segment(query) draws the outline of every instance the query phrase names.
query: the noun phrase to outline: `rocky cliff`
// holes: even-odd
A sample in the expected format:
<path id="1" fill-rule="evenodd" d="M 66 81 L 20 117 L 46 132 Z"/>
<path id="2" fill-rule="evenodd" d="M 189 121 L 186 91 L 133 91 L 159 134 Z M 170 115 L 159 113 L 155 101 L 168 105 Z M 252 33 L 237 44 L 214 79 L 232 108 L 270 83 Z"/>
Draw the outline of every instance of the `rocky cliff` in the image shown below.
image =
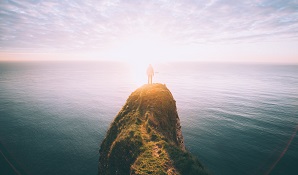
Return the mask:
<path id="1" fill-rule="evenodd" d="M 171 93 L 164 84 L 153 84 L 151 85 L 145 85 L 139 88 L 130 95 L 126 103 L 115 118 L 110 127 L 105 138 L 102 143 L 99 151 L 100 155 L 98 169 L 98 175 L 113 175 L 117 174 L 121 175 L 132 174 L 159 174 L 157 175 L 167 174 L 171 175 L 178 174 L 184 175 L 185 174 L 197 175 L 202 174 L 208 174 L 199 161 L 186 151 L 181 130 L 180 121 L 177 113 L 176 104 Z"/>

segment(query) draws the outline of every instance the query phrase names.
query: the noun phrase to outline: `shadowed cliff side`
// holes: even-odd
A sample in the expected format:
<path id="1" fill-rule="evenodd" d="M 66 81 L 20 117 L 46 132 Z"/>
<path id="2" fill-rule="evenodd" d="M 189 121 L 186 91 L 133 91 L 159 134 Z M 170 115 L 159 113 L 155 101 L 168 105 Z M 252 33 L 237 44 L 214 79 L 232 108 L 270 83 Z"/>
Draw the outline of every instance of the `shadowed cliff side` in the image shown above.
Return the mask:
<path id="1" fill-rule="evenodd" d="M 113 175 L 117 174 L 121 175 L 132 174 L 167 174 L 171 175 L 178 174 L 194 174 L 198 175 L 203 174 L 208 174 L 199 161 L 186 151 L 183 141 L 183 137 L 181 131 L 180 121 L 177 113 L 176 104 L 171 93 L 164 84 L 152 84 L 150 85 L 145 85 L 139 88 L 130 95 L 126 103 L 117 115 L 111 125 L 104 140 L 103 141 L 100 148 L 99 169 L 98 175 Z"/>

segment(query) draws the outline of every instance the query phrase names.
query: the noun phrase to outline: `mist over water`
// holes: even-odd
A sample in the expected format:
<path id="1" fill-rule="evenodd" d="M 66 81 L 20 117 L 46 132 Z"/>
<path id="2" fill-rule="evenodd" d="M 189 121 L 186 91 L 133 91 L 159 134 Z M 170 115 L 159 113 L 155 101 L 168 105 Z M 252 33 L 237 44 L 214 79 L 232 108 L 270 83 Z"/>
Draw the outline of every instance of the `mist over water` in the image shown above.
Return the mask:
<path id="1" fill-rule="evenodd" d="M 228 174 L 236 175 L 281 174 L 297 174 L 298 150 L 298 137 L 295 133 L 298 125 L 298 66 L 292 65 L 278 65 L 185 63 L 181 62 L 153 65 L 156 72 L 153 81 L 166 84 L 176 100 L 186 146 L 189 151 L 200 159 L 203 164 L 215 175 Z M 23 174 L 42 174 L 47 175 L 58 174 L 97 174 L 98 149 L 111 123 L 128 97 L 138 86 L 134 82 L 132 72 L 129 66 L 121 63 L 101 62 L 29 62 L 25 63 L 0 63 L 0 174 L 14 174 L 10 164 Z M 144 82 L 147 82 L 146 70 L 144 70 Z"/>

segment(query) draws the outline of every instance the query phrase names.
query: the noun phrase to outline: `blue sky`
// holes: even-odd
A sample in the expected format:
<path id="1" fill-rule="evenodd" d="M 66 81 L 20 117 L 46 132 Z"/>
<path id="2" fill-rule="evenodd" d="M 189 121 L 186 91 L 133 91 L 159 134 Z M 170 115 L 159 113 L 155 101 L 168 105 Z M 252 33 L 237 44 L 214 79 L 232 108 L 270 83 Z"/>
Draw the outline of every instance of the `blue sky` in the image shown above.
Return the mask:
<path id="1" fill-rule="evenodd" d="M 153 1 L 129 0 L 43 0 L 0 0 L 0 51 L 1 59 L 28 59 L 34 56 L 45 59 L 50 59 L 56 55 L 68 57 L 76 55 L 76 59 L 101 59 L 116 60 L 141 58 L 142 54 L 151 53 L 150 58 L 155 56 L 152 52 L 156 52 L 158 57 L 167 60 L 174 60 L 227 61 L 298 62 L 298 0 L 254 0 L 250 1 L 230 0 L 157 0 Z M 134 48 L 143 52 L 132 55 Z"/>

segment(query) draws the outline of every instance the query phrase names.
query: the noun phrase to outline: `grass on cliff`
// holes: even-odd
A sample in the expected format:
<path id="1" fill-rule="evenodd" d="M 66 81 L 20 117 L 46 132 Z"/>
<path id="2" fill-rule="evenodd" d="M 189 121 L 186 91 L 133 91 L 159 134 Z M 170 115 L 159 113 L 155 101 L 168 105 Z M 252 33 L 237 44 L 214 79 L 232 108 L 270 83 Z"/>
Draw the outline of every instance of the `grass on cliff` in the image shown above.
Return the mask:
<path id="1" fill-rule="evenodd" d="M 133 92 L 120 112 L 119 112 L 111 126 L 101 146 L 100 153 L 100 157 L 99 174 L 113 175 L 116 174 L 140 174 L 144 175 L 149 174 L 153 174 L 164 175 L 162 174 L 178 175 L 207 174 L 200 162 L 186 151 L 178 147 L 176 135 L 176 120 L 173 116 L 177 115 L 175 102 L 169 90 L 163 85 L 147 85 Z"/>

